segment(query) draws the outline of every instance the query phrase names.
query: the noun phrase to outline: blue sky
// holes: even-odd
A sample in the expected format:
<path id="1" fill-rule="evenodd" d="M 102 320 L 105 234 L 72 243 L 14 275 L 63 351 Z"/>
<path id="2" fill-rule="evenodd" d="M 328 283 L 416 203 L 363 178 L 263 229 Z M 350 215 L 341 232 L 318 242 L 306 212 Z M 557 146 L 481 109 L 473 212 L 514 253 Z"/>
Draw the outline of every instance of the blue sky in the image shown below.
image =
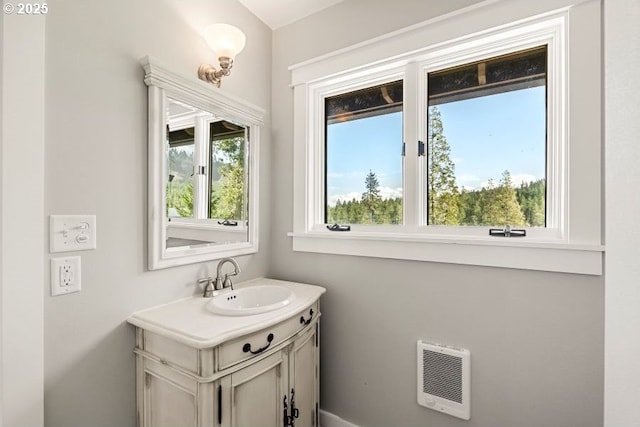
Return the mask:
<path id="1" fill-rule="evenodd" d="M 482 188 L 491 177 L 496 183 L 504 170 L 509 170 L 515 185 L 545 177 L 545 86 L 538 87 L 443 104 L 437 106 L 441 113 L 445 136 L 451 148 L 451 158 L 455 164 L 457 186 L 469 189 Z M 402 174 L 401 146 L 402 142 L 402 112 L 391 114 L 333 124 L 328 127 L 327 180 L 329 205 L 334 205 L 337 199 L 350 200 L 354 197 L 358 199 L 363 191 L 366 174 L 371 170 L 376 173 L 383 198 L 401 196 Z"/>

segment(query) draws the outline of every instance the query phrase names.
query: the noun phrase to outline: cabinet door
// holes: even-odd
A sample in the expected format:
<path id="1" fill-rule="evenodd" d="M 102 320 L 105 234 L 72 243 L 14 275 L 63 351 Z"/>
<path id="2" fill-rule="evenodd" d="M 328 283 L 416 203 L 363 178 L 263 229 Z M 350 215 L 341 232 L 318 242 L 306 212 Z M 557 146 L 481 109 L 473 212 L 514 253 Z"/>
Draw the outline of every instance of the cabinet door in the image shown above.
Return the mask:
<path id="1" fill-rule="evenodd" d="M 318 350 L 316 338 L 318 330 L 314 327 L 295 341 L 290 356 L 290 388 L 289 392 L 293 394 L 297 417 L 293 419 L 295 427 L 313 427 L 317 425 L 316 416 L 316 405 L 318 401 Z"/>
<path id="2" fill-rule="evenodd" d="M 286 353 L 281 351 L 238 371 L 223 379 L 222 383 L 223 393 L 223 407 L 230 409 L 230 420 L 223 412 L 221 424 L 233 427 L 283 427 L 283 400 L 287 386 L 288 360 Z M 224 403 L 225 395 L 229 401 Z"/>
<path id="3" fill-rule="evenodd" d="M 157 374 L 145 373 L 144 400 L 145 398 L 145 413 L 143 426 L 148 427 L 197 427 L 197 400 L 196 391 L 193 384 L 189 384 L 185 381 L 180 385 L 180 377 L 177 381 L 169 375 L 164 376 Z"/>

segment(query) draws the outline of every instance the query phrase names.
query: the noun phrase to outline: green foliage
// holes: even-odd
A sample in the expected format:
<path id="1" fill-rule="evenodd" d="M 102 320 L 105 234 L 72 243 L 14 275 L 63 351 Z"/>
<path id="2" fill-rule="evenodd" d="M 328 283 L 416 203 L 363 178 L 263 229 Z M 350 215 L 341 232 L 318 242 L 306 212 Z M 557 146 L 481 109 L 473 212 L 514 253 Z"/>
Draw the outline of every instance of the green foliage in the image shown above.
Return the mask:
<path id="1" fill-rule="evenodd" d="M 518 202 L 520 205 L 527 225 L 537 227 L 545 227 L 545 206 L 546 184 L 544 178 L 536 181 L 528 183 L 524 183 L 518 188 L 516 188 L 516 195 Z"/>
<path id="2" fill-rule="evenodd" d="M 173 180 L 178 181 L 184 181 L 189 180 L 193 172 L 193 145 L 186 145 L 177 147 L 169 148 L 167 155 L 169 173 L 173 176 Z"/>
<path id="3" fill-rule="evenodd" d="M 167 184 L 167 210 L 170 208 L 175 208 L 180 217 L 193 217 L 193 182 L 171 182 Z"/>
<path id="4" fill-rule="evenodd" d="M 510 172 L 505 169 L 497 185 L 492 178 L 485 187 L 477 190 L 459 190 L 456 184 L 455 173 L 455 165 L 450 156 L 451 151 L 445 136 L 440 113 L 437 108 L 433 107 L 429 109 L 429 128 L 428 151 L 429 168 L 427 187 L 428 225 L 507 226 L 545 227 L 545 180 L 541 179 L 533 182 L 521 184 L 519 188 L 514 188 Z M 379 183 L 375 173 L 370 170 L 365 179 L 365 189 L 360 200 L 338 201 L 334 207 L 327 206 L 327 222 L 347 224 L 402 224 L 402 198 L 383 199 L 380 194 Z"/>
<path id="5" fill-rule="evenodd" d="M 193 184 L 192 180 L 193 168 L 193 145 L 170 148 L 168 149 L 167 156 L 169 175 L 169 181 L 166 186 L 166 196 L 167 214 L 169 214 L 169 209 L 174 208 L 180 217 L 193 217 Z"/>
<path id="6" fill-rule="evenodd" d="M 245 148 L 244 137 L 232 137 L 215 141 L 212 145 L 212 158 L 210 174 L 210 192 L 211 196 L 209 218 L 242 220 L 244 204 L 244 158 Z M 193 149 L 190 145 L 187 149 L 183 147 L 176 147 L 168 149 L 168 161 L 170 180 L 167 184 L 167 213 L 173 207 L 181 217 L 193 217 L 194 196 L 193 169 L 194 160 L 193 155 Z"/>
<path id="7" fill-rule="evenodd" d="M 381 203 L 382 199 L 380 195 L 379 187 L 379 183 L 375 174 L 371 170 L 365 179 L 365 184 L 366 190 L 362 195 L 361 203 L 364 209 L 364 216 L 362 219 L 364 223 L 378 223 L 381 210 Z"/>
<path id="8" fill-rule="evenodd" d="M 244 192 L 244 137 L 235 137 L 215 141 L 213 157 L 214 169 L 217 175 L 217 179 L 212 181 L 210 211 L 210 218 L 243 220 Z"/>
<path id="9" fill-rule="evenodd" d="M 327 223 L 371 224 L 398 224 L 402 223 L 402 197 L 395 198 L 383 199 L 380 194 L 379 183 L 375 173 L 370 170 L 365 179 L 365 191 L 362 195 L 361 200 L 354 199 L 344 202 L 339 200 L 334 207 L 328 206 L 327 217 Z"/>
<path id="10" fill-rule="evenodd" d="M 402 223 L 402 198 L 398 198 L 380 199 L 375 206 L 375 216 L 371 215 L 370 206 L 366 206 L 362 201 L 355 199 L 346 202 L 338 201 L 334 207 L 328 207 L 327 223 L 355 224 L 398 224 Z"/>
<path id="11" fill-rule="evenodd" d="M 511 179 L 511 175 L 508 171 L 504 171 L 499 186 L 494 188 L 489 188 L 492 192 L 491 197 L 485 198 L 485 205 L 483 209 L 483 223 L 489 225 L 510 225 L 521 226 L 525 225 L 524 216 L 521 211 Z"/>
<path id="12" fill-rule="evenodd" d="M 432 225 L 455 225 L 459 223 L 460 211 L 460 197 L 455 178 L 455 165 L 450 157 L 450 147 L 443 132 L 443 127 L 439 110 L 435 107 L 430 107 L 429 112 L 428 160 L 429 168 L 427 187 L 428 209 L 428 223 Z"/>
<path id="13" fill-rule="evenodd" d="M 461 216 L 460 223 L 465 225 L 502 226 L 506 225 L 540 227 L 545 225 L 545 211 L 544 207 L 545 193 L 545 180 L 541 179 L 530 183 L 523 184 L 518 188 L 514 188 L 511 179 L 510 172 L 504 171 L 499 186 L 494 185 L 493 180 L 489 180 L 488 185 L 479 190 L 468 191 L 463 190 L 461 194 Z"/>

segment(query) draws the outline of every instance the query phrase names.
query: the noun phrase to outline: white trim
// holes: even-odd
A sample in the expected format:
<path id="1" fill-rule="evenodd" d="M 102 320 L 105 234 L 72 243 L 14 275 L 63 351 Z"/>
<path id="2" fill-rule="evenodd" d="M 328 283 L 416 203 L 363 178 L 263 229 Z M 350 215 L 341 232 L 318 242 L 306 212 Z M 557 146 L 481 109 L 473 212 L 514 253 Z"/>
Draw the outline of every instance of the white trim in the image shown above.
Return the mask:
<path id="1" fill-rule="evenodd" d="M 600 275 L 602 271 L 601 208 L 600 192 L 601 148 L 600 51 L 582 52 L 579 43 L 588 27 L 599 26 L 600 13 L 597 0 L 543 0 L 536 2 L 516 0 L 510 2 L 488 2 L 460 13 L 403 30 L 290 67 L 294 92 L 294 192 L 293 249 L 302 251 L 468 264 Z M 324 126 L 317 120 L 323 109 L 325 97 L 404 77 L 406 87 L 424 89 L 416 77 L 428 70 L 489 57 L 542 44 L 547 45 L 549 54 L 548 147 L 547 175 L 548 191 L 547 229 L 531 228 L 523 241 L 505 243 L 487 235 L 487 226 L 480 235 L 478 228 L 421 226 L 422 216 L 416 214 L 421 194 L 417 177 L 425 167 L 419 162 L 412 163 L 414 147 L 408 143 L 403 172 L 405 183 L 405 223 L 401 226 L 374 226 L 354 225 L 349 233 L 331 233 L 324 230 Z M 420 139 L 421 123 L 407 117 L 404 126 L 405 140 Z M 412 94 L 405 97 L 405 103 L 414 102 Z M 568 67 L 569 56 L 574 61 L 573 68 Z M 567 107 L 573 101 L 571 113 Z"/>
<path id="2" fill-rule="evenodd" d="M 145 82 L 148 86 L 148 154 L 149 158 L 148 183 L 148 265 L 150 270 L 256 253 L 258 250 L 259 198 L 260 130 L 266 114 L 264 110 L 245 101 L 215 89 L 209 84 L 173 73 L 148 56 L 141 61 L 146 72 Z M 166 247 L 166 223 L 165 216 L 166 196 L 164 175 L 166 170 L 166 157 L 164 153 L 164 143 L 166 139 L 165 112 L 168 97 L 230 120 L 234 120 L 247 126 L 250 130 L 250 139 L 247 150 L 249 175 L 250 200 L 248 207 L 251 224 L 248 228 L 248 238 L 246 242 L 240 242 L 179 249 Z"/>
<path id="3" fill-rule="evenodd" d="M 45 16 L 31 16 L 27 18 L 16 14 L 4 14 L 0 19 L 0 40 L 2 53 L 0 91 L 2 105 L 0 151 L 0 315 L 0 426 L 42 426 L 44 422 L 44 342 L 45 248 L 45 152 Z M 18 176 L 20 186 L 12 185 Z"/>
<path id="4" fill-rule="evenodd" d="M 603 247 L 598 245 L 570 245 L 546 243 L 539 244 L 507 242 L 501 243 L 482 240 L 436 239 L 421 240 L 410 236 L 401 239 L 397 236 L 385 236 L 357 235 L 342 233 L 323 234 L 305 233 L 301 234 L 289 233 L 293 240 L 293 250 L 295 251 L 409 260 L 484 266 L 569 273 L 592 275 L 602 275 L 602 267 Z"/>
<path id="5" fill-rule="evenodd" d="M 334 414 L 324 410 L 320 409 L 319 412 L 319 425 L 322 427 L 360 427 L 357 425 L 349 422 L 341 418 Z"/>
<path id="6" fill-rule="evenodd" d="M 290 66 L 292 77 L 291 86 L 293 87 L 333 76 L 338 76 L 346 71 L 352 72 L 367 64 L 383 65 L 391 61 L 401 62 L 412 56 L 429 49 L 437 49 L 443 44 L 453 42 L 458 43 L 463 41 L 472 34 L 476 35 L 494 29 L 498 29 L 531 20 L 531 16 L 543 17 L 580 4 L 595 0 L 538 0 L 534 2 L 527 0 L 488 0 L 390 33 Z M 429 47 L 425 47 L 425 40 L 429 41 Z M 455 21 L 457 25 L 449 25 Z"/>
<path id="7" fill-rule="evenodd" d="M 166 89 L 168 93 L 178 93 L 177 99 L 204 111 L 212 112 L 221 117 L 238 120 L 245 124 L 264 125 L 265 110 L 231 94 L 202 81 L 173 72 L 154 58 L 147 56 L 140 60 L 145 72 L 144 82 L 149 86 L 154 86 Z"/>

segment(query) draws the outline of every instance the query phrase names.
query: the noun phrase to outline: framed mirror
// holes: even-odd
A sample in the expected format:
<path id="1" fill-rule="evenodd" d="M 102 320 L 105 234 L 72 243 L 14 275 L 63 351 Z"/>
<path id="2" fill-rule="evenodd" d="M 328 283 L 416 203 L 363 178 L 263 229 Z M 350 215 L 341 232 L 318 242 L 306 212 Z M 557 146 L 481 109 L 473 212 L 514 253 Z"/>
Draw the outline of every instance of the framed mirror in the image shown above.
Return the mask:
<path id="1" fill-rule="evenodd" d="M 258 250 L 258 213 L 259 139 L 265 111 L 245 101 L 227 94 L 197 79 L 185 77 L 170 71 L 151 58 L 147 57 L 142 60 L 148 92 L 148 154 L 149 158 L 148 219 L 149 270 L 254 253 Z"/>

